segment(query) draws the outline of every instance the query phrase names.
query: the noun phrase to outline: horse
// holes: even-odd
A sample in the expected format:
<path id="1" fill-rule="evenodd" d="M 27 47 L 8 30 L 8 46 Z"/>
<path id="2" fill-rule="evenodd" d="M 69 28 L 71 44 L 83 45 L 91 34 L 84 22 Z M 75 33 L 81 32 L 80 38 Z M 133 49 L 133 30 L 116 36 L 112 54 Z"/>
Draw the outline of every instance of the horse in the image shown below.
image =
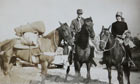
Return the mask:
<path id="1" fill-rule="evenodd" d="M 121 45 L 118 39 L 117 41 L 117 37 L 116 39 L 109 30 L 110 30 L 111 26 L 108 28 L 104 28 L 104 26 L 103 26 L 101 31 L 100 34 L 100 40 L 99 47 L 102 52 L 103 50 L 103 59 L 106 65 L 108 72 L 108 74 L 109 84 L 111 84 L 111 67 L 114 66 L 115 66 L 115 67 L 117 70 L 118 75 L 117 78 L 119 82 L 119 84 L 124 84 L 123 79 L 123 71 L 127 80 L 127 84 L 130 84 L 130 67 L 128 65 L 128 59 L 129 59 L 127 55 L 126 54 L 125 50 L 122 44 Z"/>
<path id="2" fill-rule="evenodd" d="M 89 18 L 85 18 L 84 23 L 82 26 L 82 27 L 80 32 L 76 34 L 75 48 L 75 52 L 74 55 L 72 51 L 70 51 L 68 59 L 70 65 L 71 65 L 73 60 L 74 64 L 76 76 L 78 79 L 81 75 L 80 72 L 81 66 L 82 68 L 83 63 L 86 63 L 87 69 L 87 79 L 90 80 L 91 78 L 90 73 L 90 69 L 93 62 L 91 61 L 93 61 L 94 53 L 94 48 L 89 45 L 89 38 L 91 38 L 93 40 L 95 36 L 95 34 L 93 28 L 93 22 L 91 17 Z M 66 72 L 65 82 L 66 80 L 67 82 L 67 78 L 70 70 L 70 66 L 68 66 Z"/>
<path id="3" fill-rule="evenodd" d="M 42 50 L 44 50 L 39 47 L 42 46 L 42 47 L 46 46 L 46 50 L 45 48 L 44 51 L 49 52 L 55 52 L 57 48 L 60 44 L 63 39 L 68 42 L 68 45 L 72 46 L 74 42 L 73 41 L 72 36 L 70 32 L 70 29 L 67 23 L 60 23 L 60 27 L 57 28 L 51 32 L 47 35 L 40 38 L 41 39 L 48 39 L 47 42 L 43 43 L 40 44 L 43 44 L 38 47 L 39 48 L 27 49 L 15 49 L 13 46 L 16 44 L 17 38 L 5 41 L 4 41 L 3 45 L 0 46 L 2 51 L 4 51 L 4 53 L 2 57 L 1 55 L 2 60 L 1 58 L 2 61 L 0 63 L 2 64 L 0 64 L 3 71 L 4 75 L 8 75 L 9 74 L 13 64 L 12 62 L 14 62 L 13 59 L 13 57 L 20 58 L 20 59 L 28 62 L 30 63 L 33 61 L 30 61 L 30 56 L 35 55 L 40 55 L 38 56 L 39 58 L 39 62 L 36 64 L 41 64 L 42 68 L 41 69 L 41 74 L 47 75 L 47 68 L 49 64 L 50 63 L 52 62 L 54 58 L 51 57 L 44 54 L 43 54 Z"/>

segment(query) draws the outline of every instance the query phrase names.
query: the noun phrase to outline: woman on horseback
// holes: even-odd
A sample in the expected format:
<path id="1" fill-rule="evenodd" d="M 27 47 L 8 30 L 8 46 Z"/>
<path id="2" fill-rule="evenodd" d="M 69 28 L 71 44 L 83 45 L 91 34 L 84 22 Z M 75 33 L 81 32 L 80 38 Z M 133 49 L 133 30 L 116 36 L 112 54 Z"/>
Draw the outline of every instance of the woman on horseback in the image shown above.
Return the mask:
<path id="1" fill-rule="evenodd" d="M 116 15 L 116 19 L 117 21 L 112 24 L 111 33 L 113 34 L 114 38 L 116 38 L 120 40 L 118 41 L 123 40 L 123 41 L 119 43 L 122 43 L 125 49 L 127 56 L 129 56 L 130 60 L 129 60 L 131 65 L 134 66 L 135 66 L 134 62 L 132 61 L 132 57 L 130 48 L 133 48 L 134 46 L 134 45 L 130 39 L 131 33 L 128 29 L 127 23 L 125 22 L 123 17 L 122 16 L 122 12 L 117 12 Z M 102 62 L 101 60 L 100 63 L 100 64 L 104 64 L 105 62 L 104 61 L 104 57 Z M 128 40 L 129 38 L 129 42 Z"/>

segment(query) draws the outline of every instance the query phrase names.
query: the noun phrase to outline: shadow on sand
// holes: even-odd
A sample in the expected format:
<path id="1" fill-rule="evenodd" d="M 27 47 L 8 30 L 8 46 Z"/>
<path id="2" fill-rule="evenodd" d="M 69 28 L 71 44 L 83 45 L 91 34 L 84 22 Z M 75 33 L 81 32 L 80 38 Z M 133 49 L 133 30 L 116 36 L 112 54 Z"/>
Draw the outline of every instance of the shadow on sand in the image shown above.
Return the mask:
<path id="1" fill-rule="evenodd" d="M 82 77 L 79 78 L 79 81 L 77 81 L 75 76 L 69 75 L 69 78 L 72 78 L 67 80 L 67 81 L 64 80 L 66 79 L 58 75 L 47 75 L 45 79 L 46 79 L 45 82 L 46 80 L 46 84 L 48 80 L 48 83 L 52 83 L 50 82 L 54 83 L 57 82 L 55 83 L 64 84 L 79 84 L 77 83 L 82 84 L 108 84 L 108 83 L 101 81 L 100 81 L 97 79 L 92 79 L 89 81 L 86 79 Z M 29 84 L 39 84 L 39 82 L 37 81 L 33 81 Z"/>

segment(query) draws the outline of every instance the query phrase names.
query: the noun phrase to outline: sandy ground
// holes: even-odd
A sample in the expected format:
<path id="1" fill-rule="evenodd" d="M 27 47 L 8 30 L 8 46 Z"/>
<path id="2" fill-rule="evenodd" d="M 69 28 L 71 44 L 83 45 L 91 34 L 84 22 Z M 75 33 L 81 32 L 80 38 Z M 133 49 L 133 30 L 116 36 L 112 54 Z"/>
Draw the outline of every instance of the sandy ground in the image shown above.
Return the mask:
<path id="1" fill-rule="evenodd" d="M 11 71 L 10 76 L 4 76 L 0 70 L 0 84 L 40 84 L 41 79 L 40 70 L 39 68 L 33 67 L 22 67 L 14 66 Z M 48 76 L 46 77 L 45 84 L 76 84 L 77 82 L 75 80 L 75 74 L 74 67 L 71 67 L 70 75 L 68 77 L 68 81 L 66 82 L 64 82 L 66 70 L 66 66 L 62 69 L 49 69 L 48 72 Z M 102 69 L 105 67 L 98 64 L 98 67 L 96 67 L 92 66 L 91 71 L 91 82 L 90 80 L 89 84 L 108 84 L 108 74 L 106 69 Z M 131 82 L 131 84 L 140 84 L 140 72 L 131 72 L 131 78 L 130 76 Z M 87 72 L 85 67 L 83 66 L 81 70 L 81 75 L 82 77 L 80 79 L 80 84 L 85 84 L 86 82 L 86 72 Z M 112 83 L 114 84 L 118 84 L 117 77 L 117 72 L 114 70 L 112 70 Z M 126 80 L 124 79 L 125 84 L 126 84 Z M 98 60 L 97 58 L 96 62 Z"/>
<path id="2" fill-rule="evenodd" d="M 10 76 L 3 76 L 3 75 L 0 71 L 0 84 L 41 84 L 39 83 L 41 79 L 40 73 L 40 69 L 33 67 L 18 67 L 14 66 L 12 70 Z M 71 67 L 70 76 L 68 76 L 68 81 L 66 82 L 64 82 L 65 75 L 66 69 L 49 69 L 48 71 L 49 75 L 46 77 L 45 84 L 74 84 L 78 83 L 74 81 L 75 77 L 74 73 L 75 75 L 74 69 L 75 68 Z M 92 67 L 91 70 L 91 80 L 89 84 L 108 84 L 107 71 L 101 67 Z M 140 73 L 138 72 L 131 72 L 131 84 L 140 84 Z M 80 81 L 80 84 L 85 84 L 86 82 L 85 83 L 86 73 L 86 68 L 83 67 L 81 70 L 82 77 Z M 114 70 L 112 70 L 112 83 L 114 84 L 118 84 L 118 82 L 116 78 L 117 78 L 117 72 Z M 124 80 L 125 82 L 127 81 L 125 80 Z"/>

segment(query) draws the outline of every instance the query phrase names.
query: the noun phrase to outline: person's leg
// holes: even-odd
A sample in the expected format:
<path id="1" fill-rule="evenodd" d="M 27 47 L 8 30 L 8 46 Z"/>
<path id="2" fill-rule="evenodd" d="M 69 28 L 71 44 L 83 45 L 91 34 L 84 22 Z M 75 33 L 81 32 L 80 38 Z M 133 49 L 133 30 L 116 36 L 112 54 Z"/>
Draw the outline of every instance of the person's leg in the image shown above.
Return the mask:
<path id="1" fill-rule="evenodd" d="M 129 61 L 128 61 L 131 67 L 135 67 L 135 63 L 134 62 L 133 63 L 131 50 L 128 44 L 126 47 L 125 45 L 125 48 L 127 55 L 129 59 Z"/>

